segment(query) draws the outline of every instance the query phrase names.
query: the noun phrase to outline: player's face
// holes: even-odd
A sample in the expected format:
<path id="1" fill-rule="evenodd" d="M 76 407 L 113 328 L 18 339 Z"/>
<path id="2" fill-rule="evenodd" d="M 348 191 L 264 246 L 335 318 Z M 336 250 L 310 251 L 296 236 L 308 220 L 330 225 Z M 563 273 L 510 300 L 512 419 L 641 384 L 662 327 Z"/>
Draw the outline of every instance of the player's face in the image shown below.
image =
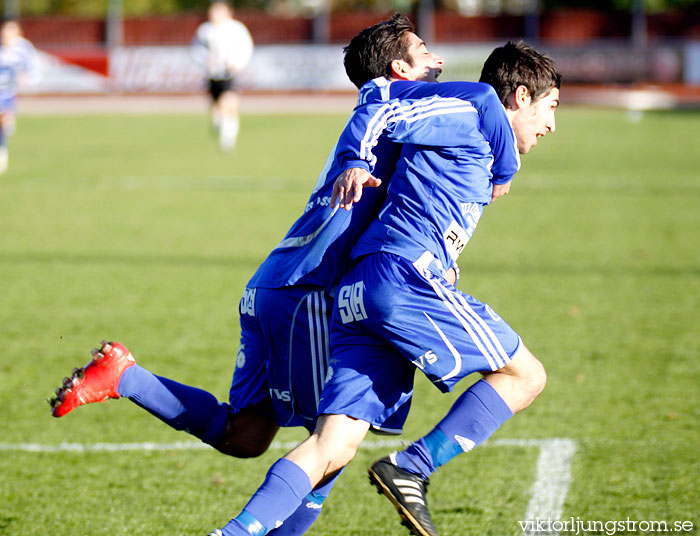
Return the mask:
<path id="1" fill-rule="evenodd" d="M 555 131 L 555 113 L 559 105 L 559 89 L 553 87 L 549 92 L 534 101 L 528 96 L 523 104 L 514 115 L 512 123 L 517 142 L 519 153 L 524 154 L 537 144 L 538 138 Z"/>
<path id="2" fill-rule="evenodd" d="M 405 36 L 409 43 L 408 50 L 408 56 L 412 59 L 413 65 L 407 67 L 407 72 L 406 79 L 431 82 L 437 82 L 438 77 L 442 71 L 443 59 L 437 55 L 428 51 L 426 44 L 415 33 L 409 32 Z"/>
<path id="3" fill-rule="evenodd" d="M 0 32 L 0 40 L 3 46 L 13 46 L 20 36 L 21 32 L 18 24 L 11 21 L 3 24 Z"/>
<path id="4" fill-rule="evenodd" d="M 212 3 L 209 9 L 208 14 L 209 21 L 215 24 L 219 24 L 226 21 L 231 17 L 231 13 L 227 5 L 220 3 Z"/>

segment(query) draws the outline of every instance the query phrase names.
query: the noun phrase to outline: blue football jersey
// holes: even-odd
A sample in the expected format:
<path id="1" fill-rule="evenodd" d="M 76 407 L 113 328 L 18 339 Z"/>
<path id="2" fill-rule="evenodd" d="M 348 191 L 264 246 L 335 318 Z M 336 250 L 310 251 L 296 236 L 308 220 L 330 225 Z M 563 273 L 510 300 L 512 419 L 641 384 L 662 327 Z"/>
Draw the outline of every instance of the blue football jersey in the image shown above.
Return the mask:
<path id="1" fill-rule="evenodd" d="M 426 267 L 438 275 L 444 275 L 445 269 L 453 265 L 472 235 L 485 205 L 490 203 L 494 183 L 502 184 L 510 181 L 521 165 L 514 133 L 503 107 L 493 88 L 487 84 L 464 82 L 449 82 L 437 84 L 414 82 L 392 82 L 374 80 L 361 88 L 360 105 L 351 120 L 367 126 L 355 134 L 362 140 L 358 152 L 356 144 L 349 143 L 340 148 L 344 162 L 358 167 L 363 160 L 371 171 L 377 157 L 374 153 L 376 144 L 386 130 L 392 131 L 392 123 L 408 109 L 416 106 L 416 99 L 434 98 L 446 102 L 457 100 L 469 106 L 471 113 L 462 114 L 451 135 L 455 143 L 407 143 L 403 148 L 387 190 L 387 199 L 378 217 L 359 240 L 353 250 L 353 259 L 379 250 L 395 254 L 414 262 L 426 258 L 426 252 L 433 257 Z M 422 136 L 426 139 L 440 140 L 445 137 L 444 125 L 430 125 L 425 123 Z M 441 131 L 431 133 L 431 127 Z"/>
<path id="2" fill-rule="evenodd" d="M 440 146 L 458 146 L 468 142 L 468 125 L 475 114 L 472 104 L 462 99 L 450 97 L 444 98 L 434 96 L 443 84 L 426 84 L 421 94 L 411 98 L 411 102 L 403 102 L 397 107 L 399 100 L 390 98 L 389 109 L 393 110 L 392 119 L 385 124 L 370 124 L 372 116 L 366 113 L 366 92 L 361 92 L 358 107 L 350 119 L 339 141 L 331 152 L 302 215 L 293 225 L 285 237 L 273 250 L 248 283 L 248 287 L 277 288 L 294 285 L 313 285 L 323 287 L 331 291 L 351 264 L 350 253 L 357 240 L 377 216 L 386 198 L 386 189 L 400 153 L 402 144 L 434 144 Z M 374 176 L 383 180 L 382 188 L 365 188 L 362 201 L 350 211 L 329 208 L 334 180 L 349 167 L 363 167 L 367 169 L 371 166 Z M 387 96 L 391 85 L 384 79 L 377 79 L 366 86 Z M 371 148 L 371 158 L 349 157 L 349 155 L 359 155 L 363 146 Z M 377 133 L 369 140 L 364 140 L 364 133 L 369 129 Z M 408 92 L 416 83 L 407 83 L 403 89 Z"/>

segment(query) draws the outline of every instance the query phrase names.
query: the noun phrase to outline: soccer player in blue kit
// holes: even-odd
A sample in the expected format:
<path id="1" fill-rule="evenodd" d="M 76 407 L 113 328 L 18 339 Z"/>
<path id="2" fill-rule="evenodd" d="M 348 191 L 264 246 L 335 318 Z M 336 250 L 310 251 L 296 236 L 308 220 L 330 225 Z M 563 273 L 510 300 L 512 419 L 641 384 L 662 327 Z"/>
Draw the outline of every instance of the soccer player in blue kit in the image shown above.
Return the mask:
<path id="1" fill-rule="evenodd" d="M 388 198 L 380 214 L 351 251 L 356 264 L 341 281 L 336 295 L 331 330 L 331 357 L 328 376 L 319 405 L 319 417 L 313 434 L 270 468 L 264 482 L 239 515 L 212 535 L 262 536 L 285 520 L 316 485 L 338 473 L 352 459 L 369 428 L 401 430 L 412 396 L 414 371 L 419 368 L 442 392 L 450 392 L 456 383 L 476 371 L 484 377 L 465 391 L 432 431 L 403 451 L 375 463 L 369 471 L 374 484 L 392 500 L 414 535 L 437 535 L 425 501 L 425 483 L 429 475 L 459 453 L 469 451 L 487 439 L 515 413 L 528 407 L 545 386 L 546 376 L 543 366 L 525 346 L 518 334 L 487 305 L 457 290 L 446 278 L 448 267 L 453 265 L 473 233 L 484 208 L 495 196 L 507 193 L 511 179 L 520 166 L 519 153 L 527 153 L 541 136 L 554 131 L 561 79 L 552 60 L 523 44 L 510 43 L 493 51 L 482 70 L 481 83 L 442 83 L 442 95 L 469 102 L 473 113 L 462 126 L 470 140 L 459 147 L 405 145 L 388 189 Z M 422 97 L 427 84 L 372 80 L 361 88 L 358 108 L 341 138 L 343 158 L 357 166 L 363 160 L 371 172 L 374 162 L 373 149 L 380 133 L 391 124 L 409 99 Z M 340 197 L 348 206 L 356 196 Z"/>
<path id="2" fill-rule="evenodd" d="M 349 250 L 375 217 L 386 196 L 385 188 L 376 188 L 351 212 L 330 208 L 334 179 L 349 166 L 341 166 L 340 143 L 330 154 L 303 214 L 250 280 L 240 303 L 241 339 L 228 404 L 223 404 L 206 391 L 156 375 L 138 365 L 128 350 L 118 342 L 105 342 L 93 352 L 93 360 L 64 380 L 51 404 L 53 416 L 62 417 L 78 406 L 125 396 L 177 430 L 184 430 L 225 453 L 237 457 L 255 457 L 265 452 L 280 426 L 302 426 L 314 430 L 321 390 L 328 374 L 329 328 L 334 289 L 343 273 L 350 267 Z M 443 60 L 428 51 L 405 17 L 396 17 L 362 32 L 373 38 L 345 56 L 350 72 L 363 72 L 362 81 L 380 75 L 396 80 L 421 80 L 436 82 Z M 373 172 L 379 179 L 391 177 L 401 147 L 391 142 L 434 143 L 447 147 L 463 144 L 468 137 L 453 133 L 471 114 L 471 107 L 458 99 L 432 101 L 424 98 L 405 107 L 402 118 L 392 122 L 391 129 L 373 150 L 377 158 Z M 302 535 L 317 517 L 334 479 L 328 479 L 308 492 L 294 514 L 272 532 L 277 536 Z M 439 92 L 439 83 L 428 85 Z"/>

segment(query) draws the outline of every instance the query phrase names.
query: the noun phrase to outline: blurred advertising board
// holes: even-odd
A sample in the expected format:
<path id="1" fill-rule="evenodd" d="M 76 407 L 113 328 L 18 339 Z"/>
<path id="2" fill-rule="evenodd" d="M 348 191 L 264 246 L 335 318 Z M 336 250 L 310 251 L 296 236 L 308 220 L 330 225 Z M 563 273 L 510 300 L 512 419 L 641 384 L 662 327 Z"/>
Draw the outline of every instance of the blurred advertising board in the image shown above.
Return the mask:
<path id="1" fill-rule="evenodd" d="M 42 66 L 40 79 L 24 93 L 92 93 L 109 92 L 132 93 L 185 93 L 201 91 L 204 87 L 203 73 L 194 60 L 188 46 L 145 46 L 141 47 L 124 47 L 101 51 L 102 59 L 93 51 L 90 58 L 83 57 L 80 52 L 40 53 Z M 639 50 L 626 45 L 602 45 L 582 47 L 541 47 L 555 58 L 566 83 L 591 84 L 679 83 L 700 84 L 700 42 L 668 46 L 658 46 Z M 238 76 L 242 89 L 266 91 L 347 91 L 355 89 L 344 73 L 342 45 L 261 45 L 256 48 L 251 64 Z M 477 80 L 484 60 L 493 48 L 502 43 L 434 46 L 433 50 L 444 58 L 446 67 L 441 80 Z"/>

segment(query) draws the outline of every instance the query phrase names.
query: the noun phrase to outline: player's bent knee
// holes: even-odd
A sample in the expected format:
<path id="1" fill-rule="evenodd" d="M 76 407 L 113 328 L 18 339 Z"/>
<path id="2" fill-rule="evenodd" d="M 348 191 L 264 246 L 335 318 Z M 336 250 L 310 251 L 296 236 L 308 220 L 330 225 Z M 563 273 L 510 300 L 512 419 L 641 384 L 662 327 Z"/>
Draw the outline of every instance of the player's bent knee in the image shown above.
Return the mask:
<path id="1" fill-rule="evenodd" d="M 547 380 L 547 374 L 544 365 L 539 360 L 535 359 L 529 374 L 528 384 L 531 397 L 533 401 L 539 396 L 546 386 Z"/>
<path id="2" fill-rule="evenodd" d="M 332 460 L 332 470 L 339 470 L 349 463 L 355 456 L 369 428 L 369 423 L 343 415 L 324 415 L 319 419 L 314 435 L 317 439 L 319 449 L 326 454 L 327 459 Z"/>
<path id="3" fill-rule="evenodd" d="M 269 445 L 242 445 L 235 442 L 230 443 L 228 442 L 224 442 L 217 445 L 216 448 L 219 452 L 233 457 L 242 459 L 259 457 L 261 455 L 265 453 Z"/>
<path id="4" fill-rule="evenodd" d="M 516 383 L 521 399 L 520 403 L 523 406 L 518 409 L 523 409 L 528 406 L 539 396 L 546 386 L 547 376 L 544 365 L 523 345 L 522 345 L 510 363 L 505 367 L 499 371 L 511 376 Z"/>
<path id="5" fill-rule="evenodd" d="M 351 462 L 357 453 L 358 449 L 358 445 L 343 444 L 338 446 L 334 453 L 333 458 L 334 463 L 331 471 L 336 471 L 341 469 Z"/>
<path id="6" fill-rule="evenodd" d="M 267 451 L 279 428 L 273 419 L 259 414 L 242 412 L 230 415 L 224 433 L 218 442 L 213 446 L 222 453 L 239 458 L 251 458 L 260 456 Z"/>
<path id="7" fill-rule="evenodd" d="M 529 395 L 531 403 L 539 396 L 546 386 L 547 378 L 546 370 L 543 364 L 530 352 L 526 349 L 528 354 L 521 371 L 522 375 L 524 388 Z"/>
<path id="8" fill-rule="evenodd" d="M 214 447 L 221 453 L 237 458 L 254 458 L 264 454 L 269 446 L 269 444 L 261 443 L 246 443 L 242 441 L 240 437 L 232 437 L 224 436 Z"/>

